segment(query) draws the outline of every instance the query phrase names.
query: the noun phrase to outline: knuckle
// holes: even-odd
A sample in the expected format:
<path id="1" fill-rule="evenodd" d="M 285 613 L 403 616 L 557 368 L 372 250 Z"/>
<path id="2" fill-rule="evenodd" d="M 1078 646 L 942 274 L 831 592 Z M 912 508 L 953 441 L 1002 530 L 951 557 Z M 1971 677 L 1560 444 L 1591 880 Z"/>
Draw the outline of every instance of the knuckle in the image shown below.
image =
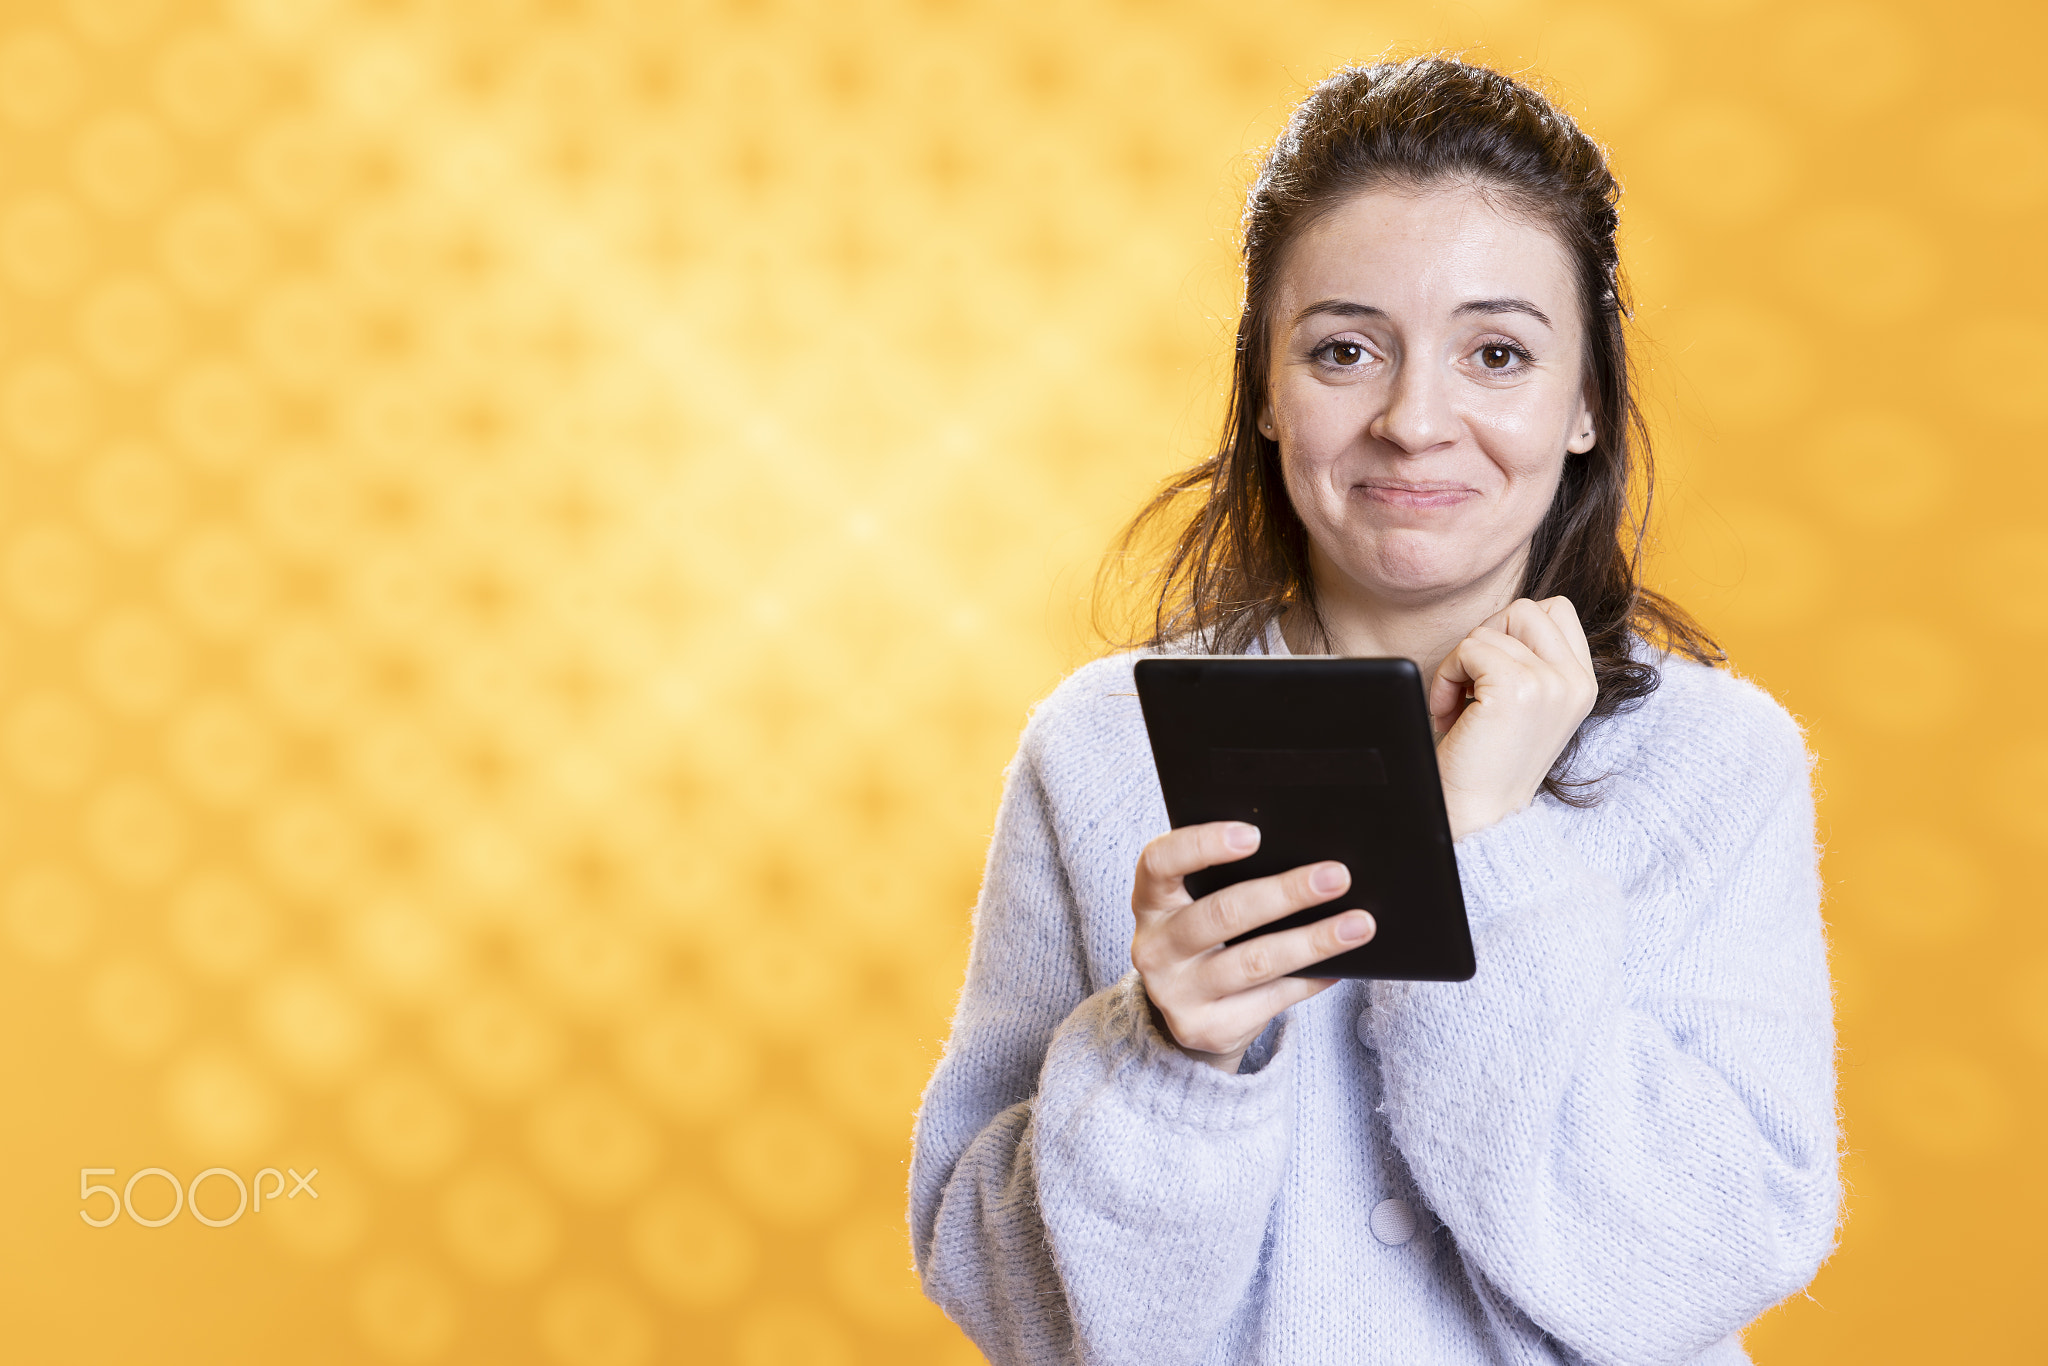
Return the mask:
<path id="1" fill-rule="evenodd" d="M 1188 1040 L 1191 1030 L 1178 1011 L 1172 1009 L 1163 1003 L 1159 1003 L 1159 1013 L 1166 1026 L 1166 1031 L 1173 1040 L 1184 1047 L 1192 1047 Z"/>
<path id="2" fill-rule="evenodd" d="M 1240 975 L 1248 982 L 1260 982 L 1273 975 L 1271 948 L 1264 939 L 1256 939 L 1242 946 L 1240 962 Z"/>
<path id="3" fill-rule="evenodd" d="M 1148 985 L 1147 991 L 1160 1020 L 1164 1022 L 1167 1030 L 1175 1039 L 1182 1039 L 1188 1028 L 1188 1012 L 1171 993 L 1154 992 Z"/>
<path id="4" fill-rule="evenodd" d="M 1228 892 L 1217 894 L 1212 898 L 1210 920 L 1219 942 L 1233 938 L 1244 928 L 1247 917 L 1242 905 L 1242 897 Z"/>
<path id="5" fill-rule="evenodd" d="M 1134 937 L 1131 949 L 1131 958 L 1133 965 L 1141 974 L 1149 977 L 1164 965 L 1154 939 L 1149 936 Z"/>
<path id="6" fill-rule="evenodd" d="M 1223 1053 L 1229 1051 L 1229 1041 L 1220 1029 L 1206 1022 L 1182 1025 L 1170 1021 L 1176 1041 L 1185 1048 L 1204 1053 Z"/>

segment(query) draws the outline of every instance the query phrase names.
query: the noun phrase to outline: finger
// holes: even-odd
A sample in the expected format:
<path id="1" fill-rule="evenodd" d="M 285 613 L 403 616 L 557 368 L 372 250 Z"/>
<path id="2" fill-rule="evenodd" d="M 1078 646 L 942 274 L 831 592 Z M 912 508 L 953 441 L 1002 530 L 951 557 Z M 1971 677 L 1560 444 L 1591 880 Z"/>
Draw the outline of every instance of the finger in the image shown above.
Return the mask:
<path id="1" fill-rule="evenodd" d="M 1475 675 L 1472 664 L 1463 656 L 1465 641 L 1461 641 L 1439 665 L 1432 679 L 1428 697 L 1428 704 L 1433 728 L 1439 733 L 1447 731 L 1461 713 Z"/>
<path id="2" fill-rule="evenodd" d="M 1514 635 L 1479 627 L 1459 645 L 1464 668 L 1472 675 L 1468 691 L 1477 695 L 1487 684 L 1505 682 L 1515 674 L 1527 672 L 1548 672 L 1555 669 L 1528 642 Z"/>
<path id="3" fill-rule="evenodd" d="M 1545 606 L 1530 600 L 1522 599 L 1511 605 L 1506 634 L 1528 646 L 1538 658 L 1553 667 L 1576 670 L 1581 660 L 1580 648 Z"/>
<path id="4" fill-rule="evenodd" d="M 1223 821 L 1177 828 L 1149 842 L 1140 855 L 1134 880 L 1133 909 L 1139 913 L 1182 906 L 1190 899 L 1183 884 L 1187 874 L 1247 857 L 1259 847 L 1260 831 L 1245 822 Z"/>
<path id="5" fill-rule="evenodd" d="M 1523 599 L 1512 605 L 1511 634 L 1530 648 L 1553 675 L 1569 683 L 1575 691 L 1597 686 L 1589 648 L 1575 610 L 1566 598 L 1556 597 L 1539 603 Z"/>
<path id="6" fill-rule="evenodd" d="M 1284 873 L 1241 882 L 1213 893 L 1177 914 L 1168 928 L 1168 939 L 1183 957 L 1191 958 L 1204 954 L 1229 940 L 1295 912 L 1319 905 L 1343 894 L 1351 885 L 1350 873 L 1341 862 L 1321 862 L 1292 869 Z"/>
<path id="7" fill-rule="evenodd" d="M 1440 733 L 1447 732 L 1463 712 L 1468 697 L 1477 697 L 1486 688 L 1503 686 L 1512 670 L 1544 668 L 1543 661 L 1523 642 L 1501 630 L 1482 626 L 1469 633 L 1440 665 L 1429 699 L 1433 727 Z"/>
<path id="8" fill-rule="evenodd" d="M 1231 998 L 1227 1002 L 1219 1003 L 1238 1026 L 1237 1033 L 1240 1037 L 1256 1028 L 1262 1031 L 1265 1023 L 1281 1012 L 1337 984 L 1338 978 L 1311 978 L 1282 976 Z"/>
<path id="9" fill-rule="evenodd" d="M 1218 953 L 1203 964 L 1200 973 L 1204 988 L 1216 997 L 1230 997 L 1369 942 L 1376 932 L 1376 922 L 1367 911 L 1350 909 L 1305 926 L 1259 936 Z"/>
<path id="10" fill-rule="evenodd" d="M 1490 675 L 1496 679 L 1505 667 L 1536 659 L 1533 651 L 1499 627 L 1473 627 L 1473 631 L 1455 646 L 1436 669 L 1436 682 L 1430 686 L 1430 723 L 1440 734 L 1453 726 Z M 1505 626 L 1506 612 L 1497 612 L 1494 617 Z"/>
<path id="11" fill-rule="evenodd" d="M 1587 672 L 1591 673 L 1593 667 L 1589 642 L 1575 606 L 1568 597 L 1560 595 L 1544 600 L 1540 604 L 1572 645 L 1575 657 Z"/>
<path id="12" fill-rule="evenodd" d="M 1483 658 L 1472 653 L 1470 647 L 1523 648 L 1515 652 L 1518 657 L 1540 658 L 1522 637 L 1532 632 L 1554 632 L 1556 628 L 1535 605 L 1518 603 L 1519 612 L 1511 617 L 1512 608 L 1497 614 L 1486 623 L 1472 629 L 1438 666 L 1437 679 L 1467 684 L 1476 681 L 1482 671 Z"/>

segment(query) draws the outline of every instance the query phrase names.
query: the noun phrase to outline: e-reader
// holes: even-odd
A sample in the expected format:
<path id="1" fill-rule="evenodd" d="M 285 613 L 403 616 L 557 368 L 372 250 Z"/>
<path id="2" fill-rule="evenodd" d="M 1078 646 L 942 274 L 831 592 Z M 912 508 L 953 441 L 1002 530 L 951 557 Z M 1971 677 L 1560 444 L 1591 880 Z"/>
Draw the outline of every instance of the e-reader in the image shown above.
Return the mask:
<path id="1" fill-rule="evenodd" d="M 1303 925 L 1354 907 L 1370 911 L 1378 927 L 1369 942 L 1298 971 L 1296 976 L 1457 981 L 1471 979 L 1476 968 L 1420 673 L 1406 658 L 1159 656 L 1138 660 L 1134 677 L 1171 826 L 1226 820 L 1245 821 L 1261 829 L 1261 846 L 1249 857 L 1188 876 L 1186 889 L 1197 898 L 1238 882 L 1325 860 L 1340 860 L 1351 872 L 1351 888 L 1329 902 L 1290 915 L 1229 942 Z"/>

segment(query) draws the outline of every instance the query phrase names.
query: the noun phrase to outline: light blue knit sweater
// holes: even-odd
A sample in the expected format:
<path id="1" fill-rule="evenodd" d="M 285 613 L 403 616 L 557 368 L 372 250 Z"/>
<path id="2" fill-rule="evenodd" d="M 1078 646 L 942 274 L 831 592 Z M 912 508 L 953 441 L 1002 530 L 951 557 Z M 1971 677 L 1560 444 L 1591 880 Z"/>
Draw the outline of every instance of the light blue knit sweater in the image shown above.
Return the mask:
<path id="1" fill-rule="evenodd" d="M 1156 1033 L 1129 961 L 1132 874 L 1141 846 L 1168 826 L 1126 654 L 1083 666 L 1034 710 L 1006 778 L 953 1035 L 922 1102 L 910 1175 L 913 1248 L 926 1290 L 996 1363 L 1637 1363 L 1746 1361 L 1736 1333 L 1762 1310 L 1805 1285 L 1832 1248 L 1839 1200 L 1830 1003 L 1807 755 L 1796 724 L 1764 692 L 1722 671 L 1666 660 L 1661 688 L 1634 712 L 1591 725 L 1575 772 L 1611 774 L 1597 807 L 1576 810 L 1547 798 L 1456 845 L 1479 969 L 1470 983 L 1342 983 L 1281 1016 L 1234 1076 L 1186 1058 Z"/>

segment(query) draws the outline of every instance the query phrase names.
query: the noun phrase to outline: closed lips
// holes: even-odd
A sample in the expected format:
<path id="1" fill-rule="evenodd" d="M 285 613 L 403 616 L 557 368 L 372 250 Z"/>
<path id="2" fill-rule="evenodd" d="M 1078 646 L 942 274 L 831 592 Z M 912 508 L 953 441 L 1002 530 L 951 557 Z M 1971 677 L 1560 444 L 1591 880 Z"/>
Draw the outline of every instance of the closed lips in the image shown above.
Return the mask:
<path id="1" fill-rule="evenodd" d="M 1437 506 L 1455 503 L 1478 492 L 1468 486 L 1455 484 L 1370 481 L 1356 486 L 1368 497 L 1376 500 L 1410 506 Z"/>

